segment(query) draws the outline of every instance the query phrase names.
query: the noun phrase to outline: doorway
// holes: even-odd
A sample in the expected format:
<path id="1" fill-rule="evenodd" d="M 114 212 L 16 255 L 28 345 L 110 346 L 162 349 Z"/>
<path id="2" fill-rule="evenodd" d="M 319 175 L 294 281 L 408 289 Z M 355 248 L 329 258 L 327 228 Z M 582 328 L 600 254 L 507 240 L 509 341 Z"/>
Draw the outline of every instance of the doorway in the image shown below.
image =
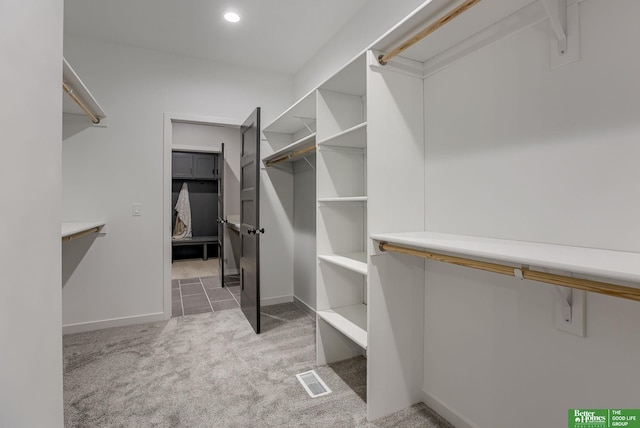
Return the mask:
<path id="1" fill-rule="evenodd" d="M 240 303 L 239 264 L 239 210 L 240 124 L 233 120 L 173 114 L 165 114 L 164 129 L 164 251 L 164 318 L 238 308 Z M 176 205 L 181 193 L 185 194 L 191 214 L 191 234 L 182 236 L 176 226 Z M 185 165 L 190 165 L 186 174 Z M 178 240 L 174 239 L 176 232 Z"/>

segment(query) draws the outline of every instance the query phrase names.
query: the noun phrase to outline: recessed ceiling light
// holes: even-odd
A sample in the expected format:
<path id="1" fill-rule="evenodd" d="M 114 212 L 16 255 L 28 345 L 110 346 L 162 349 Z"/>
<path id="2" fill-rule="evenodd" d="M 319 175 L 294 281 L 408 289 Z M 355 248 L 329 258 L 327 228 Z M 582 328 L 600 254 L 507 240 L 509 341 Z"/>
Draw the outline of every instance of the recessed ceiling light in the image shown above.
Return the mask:
<path id="1" fill-rule="evenodd" d="M 240 16 L 237 13 L 233 12 L 226 12 L 224 15 L 225 20 L 226 20 L 229 22 L 235 23 L 239 21 L 240 20 Z"/>

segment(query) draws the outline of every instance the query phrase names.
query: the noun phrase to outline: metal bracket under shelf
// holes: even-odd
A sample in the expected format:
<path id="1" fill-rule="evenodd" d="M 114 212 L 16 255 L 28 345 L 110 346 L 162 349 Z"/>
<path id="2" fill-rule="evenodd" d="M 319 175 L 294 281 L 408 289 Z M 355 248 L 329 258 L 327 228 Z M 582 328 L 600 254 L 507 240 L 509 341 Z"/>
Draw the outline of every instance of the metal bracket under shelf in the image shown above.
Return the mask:
<path id="1" fill-rule="evenodd" d="M 545 13 L 549 19 L 551 28 L 555 36 L 550 42 L 550 63 L 551 69 L 555 69 L 579 60 L 580 58 L 580 30 L 579 3 L 583 0 L 541 0 Z"/>
<path id="2" fill-rule="evenodd" d="M 585 337 L 585 309 L 586 291 L 575 289 L 568 287 L 553 285 L 553 289 L 556 297 L 555 303 L 554 324 L 557 329 L 579 336 Z M 530 269 L 529 266 L 523 265 L 521 269 L 514 268 L 514 276 L 519 279 L 524 280 L 522 269 Z M 574 275 L 570 272 L 556 273 L 570 277 Z"/>

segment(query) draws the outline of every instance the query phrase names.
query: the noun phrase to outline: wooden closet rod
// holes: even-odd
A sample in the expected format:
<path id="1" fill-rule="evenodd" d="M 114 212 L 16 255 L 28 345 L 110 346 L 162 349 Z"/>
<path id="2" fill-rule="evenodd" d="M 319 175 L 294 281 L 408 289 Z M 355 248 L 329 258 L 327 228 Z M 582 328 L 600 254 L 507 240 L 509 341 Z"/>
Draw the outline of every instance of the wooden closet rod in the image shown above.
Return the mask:
<path id="1" fill-rule="evenodd" d="M 389 53 L 383 55 L 379 55 L 378 59 L 379 65 L 386 65 L 389 60 L 413 45 L 455 18 L 479 2 L 481 0 L 468 0 L 451 11 L 423 30 L 400 45 Z"/>
<path id="2" fill-rule="evenodd" d="M 86 106 L 82 100 L 73 93 L 73 89 L 68 86 L 65 81 L 62 84 L 64 90 L 85 113 L 91 120 L 95 124 L 100 124 L 100 119 L 93 114 L 90 109 Z"/>
<path id="3" fill-rule="evenodd" d="M 94 233 L 98 233 L 102 227 L 98 226 L 93 228 L 62 237 L 62 242 L 66 242 L 67 241 L 85 236 Z"/>
<path id="4" fill-rule="evenodd" d="M 588 291 L 612 296 L 631 300 L 640 301 L 640 289 L 595 281 L 530 270 L 527 268 L 516 268 L 509 266 L 436 253 L 424 250 L 419 250 L 411 248 L 383 242 L 379 242 L 379 249 L 382 251 L 389 251 L 457 265 L 491 272 L 509 276 L 520 277 L 520 271 L 522 278 L 546 283 Z"/>
<path id="5" fill-rule="evenodd" d="M 269 167 L 277 163 L 297 157 L 312 151 L 316 150 L 316 145 L 295 151 L 283 156 L 266 162 L 266 166 Z"/>

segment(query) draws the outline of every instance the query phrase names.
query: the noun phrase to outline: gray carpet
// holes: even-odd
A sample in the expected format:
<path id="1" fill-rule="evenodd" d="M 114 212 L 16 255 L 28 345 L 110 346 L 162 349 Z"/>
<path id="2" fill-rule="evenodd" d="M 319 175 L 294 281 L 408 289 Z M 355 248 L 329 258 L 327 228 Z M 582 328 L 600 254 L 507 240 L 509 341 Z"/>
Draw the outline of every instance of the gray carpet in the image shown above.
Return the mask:
<path id="1" fill-rule="evenodd" d="M 328 367 L 315 367 L 315 329 L 313 320 L 291 303 L 266 307 L 262 316 L 263 334 L 255 335 L 239 309 L 175 318 L 165 322 L 151 323 L 64 336 L 64 402 L 66 427 L 374 427 L 451 427 L 422 404 L 371 423 L 366 422 L 366 360 L 362 358 L 351 359 Z M 311 399 L 294 376 L 299 372 L 315 369 L 332 390 L 332 395 Z"/>

